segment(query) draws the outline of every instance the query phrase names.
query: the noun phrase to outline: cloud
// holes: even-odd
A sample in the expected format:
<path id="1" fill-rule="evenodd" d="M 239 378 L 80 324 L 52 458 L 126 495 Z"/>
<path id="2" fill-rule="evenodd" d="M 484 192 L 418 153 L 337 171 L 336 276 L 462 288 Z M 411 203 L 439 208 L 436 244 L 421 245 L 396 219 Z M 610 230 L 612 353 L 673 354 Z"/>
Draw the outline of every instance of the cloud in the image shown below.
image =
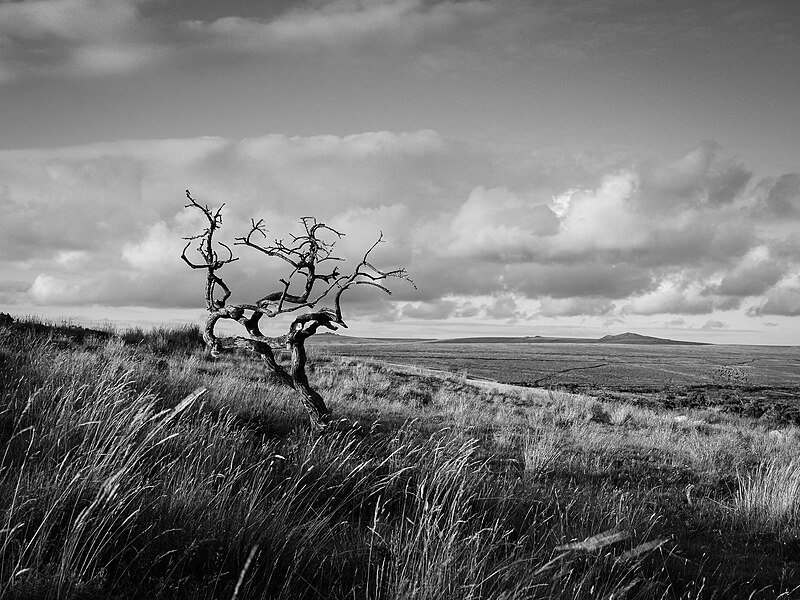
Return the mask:
<path id="1" fill-rule="evenodd" d="M 158 61 L 163 49 L 152 39 L 153 30 L 141 17 L 136 2 L 121 0 L 30 0 L 21 2 L 0 2 L 0 83 L 13 79 L 20 75 L 61 73 L 71 75 L 87 76 L 133 70 Z"/>
<path id="2" fill-rule="evenodd" d="M 725 2 L 702 11 L 688 8 L 676 12 L 674 7 L 651 2 L 635 3 L 566 1 L 554 3 L 519 0 L 322 0 L 299 3 L 214 3 L 183 0 L 28 0 L 20 2 L 0 2 L 0 83 L 35 77 L 92 77 L 167 67 L 174 68 L 200 67 L 286 57 L 303 57 L 328 63 L 339 60 L 401 64 L 418 72 L 440 74 L 505 69 L 515 64 L 581 63 L 660 56 L 686 44 L 712 44 L 735 36 L 738 40 L 756 42 L 774 54 L 789 55 L 799 46 L 792 16 L 773 7 L 751 13 L 740 21 L 731 21 Z M 730 185 L 709 189 L 712 199 L 723 202 L 737 191 L 748 175 L 742 170 L 723 179 Z"/>
<path id="3" fill-rule="evenodd" d="M 28 290 L 28 293 L 33 301 L 42 304 L 72 304 L 82 302 L 83 298 L 80 285 L 72 284 L 64 279 L 54 276 L 42 273 L 37 276 Z"/>
<path id="4" fill-rule="evenodd" d="M 616 306 L 605 298 L 583 298 L 579 297 L 565 298 L 554 298 L 546 297 L 541 300 L 541 306 L 538 314 L 547 317 L 580 316 L 601 316 L 609 314 Z"/>
<path id="5" fill-rule="evenodd" d="M 800 212 L 800 174 L 794 173 L 787 173 L 775 179 L 761 181 L 760 188 L 767 193 L 762 201 L 760 208 L 766 216 L 780 218 L 791 217 L 796 218 Z"/>
<path id="6" fill-rule="evenodd" d="M 383 230 L 386 242 L 375 249 L 374 259 L 393 266 L 413 256 L 412 225 L 445 187 L 455 168 L 470 168 L 478 159 L 465 154 L 458 143 L 451 143 L 432 131 L 406 133 L 379 132 L 341 137 L 327 136 L 300 138 L 269 136 L 236 142 L 212 138 L 110 143 L 65 149 L 0 152 L 0 199 L 4 212 L 0 250 L 6 266 L 10 260 L 30 274 L 30 300 L 43 303 L 92 303 L 129 304 L 134 301 L 166 306 L 191 304 L 192 300 L 183 290 L 193 279 L 200 294 L 197 272 L 186 272 L 179 258 L 184 236 L 202 230 L 202 220 L 184 209 L 183 187 L 190 187 L 197 198 L 213 205 L 228 201 L 221 240 L 230 243 L 247 229 L 250 217 L 266 219 L 270 236 L 283 237 L 297 229 L 299 217 L 312 213 L 348 234 L 339 245 L 343 258 L 359 258 Z M 279 275 L 251 254 L 248 261 L 230 265 L 225 272 L 242 281 L 235 288 L 236 293 L 261 296 Z"/>
<path id="7" fill-rule="evenodd" d="M 526 261 L 536 254 L 541 238 L 555 234 L 560 223 L 554 212 L 546 204 L 538 203 L 532 198 L 525 198 L 505 188 L 486 189 L 480 186 L 473 189 L 454 215 L 446 215 L 449 225 L 443 243 L 435 249 L 442 254 L 499 262 Z M 437 223 L 431 226 L 442 230 L 442 225 Z"/>
<path id="8" fill-rule="evenodd" d="M 492 3 L 475 1 L 430 3 L 419 0 L 398 0 L 390 2 L 329 2 L 309 8 L 295 9 L 268 21 L 236 16 L 229 16 L 209 22 L 194 20 L 185 21 L 180 26 L 197 41 L 232 51 L 259 52 L 291 49 L 306 52 L 317 50 L 349 51 L 391 47 L 419 47 L 429 36 L 440 35 L 448 30 L 491 14 L 494 9 Z"/>
<path id="9" fill-rule="evenodd" d="M 527 155 L 509 159 L 510 150 L 470 144 L 426 130 L 411 132 L 368 132 L 355 135 L 294 137 L 270 135 L 240 140 L 216 138 L 117 142 L 62 149 L 0 152 L 0 201 L 4 216 L 0 229 L 0 288 L 13 302 L 68 305 L 91 304 L 202 308 L 203 273 L 189 269 L 179 259 L 184 237 L 202 230 L 202 217 L 183 208 L 186 187 L 202 202 L 214 206 L 227 202 L 219 240 L 230 244 L 247 230 L 251 218 L 265 218 L 271 241 L 296 231 L 299 217 L 311 214 L 345 234 L 336 249 L 348 261 L 357 258 L 384 233 L 372 256 L 378 266 L 405 266 L 419 286 L 393 285 L 394 295 L 385 296 L 368 289 L 354 290 L 348 300 L 354 314 L 373 319 L 408 318 L 434 320 L 462 319 L 593 318 L 608 320 L 644 315 L 702 315 L 751 307 L 750 314 L 797 315 L 800 248 L 792 215 L 778 221 L 763 216 L 764 181 L 751 185 L 713 200 L 717 172 L 725 179 L 732 163 L 716 145 L 702 144 L 673 159 L 658 161 L 615 155 L 583 162 L 580 169 L 552 170 L 553 157 Z M 239 246 L 233 247 L 240 260 L 224 268 L 237 301 L 250 301 L 272 291 L 283 267 Z M 514 185 L 498 186 L 498 180 L 512 180 Z"/>
<path id="10" fill-rule="evenodd" d="M 433 74 L 505 69 L 514 64 L 581 63 L 659 56 L 686 45 L 709 45 L 735 37 L 746 47 L 748 41 L 777 55 L 790 55 L 799 47 L 793 15 L 775 6 L 748 12 L 746 18 L 730 21 L 731 11 L 724 2 L 700 11 L 690 7 L 677 11 L 671 5 L 647 2 L 637 3 L 564 1 L 556 3 L 521 0 L 322 0 L 299 3 L 214 3 L 183 0 L 28 0 L 20 2 L 0 2 L 0 84 L 24 77 L 82 77 L 124 73 L 167 66 L 184 69 L 188 64 L 208 69 L 210 65 L 285 56 L 310 57 L 318 61 L 388 61 Z M 745 171 L 725 180 L 734 185 L 710 189 L 711 197 L 723 202 L 738 189 L 734 182 L 746 179 Z"/>
<path id="11" fill-rule="evenodd" d="M 664 327 L 669 328 L 681 328 L 686 327 L 687 323 L 683 318 L 675 318 L 677 319 L 672 319 L 664 323 Z"/>
<path id="12" fill-rule="evenodd" d="M 643 183 L 644 193 L 651 199 L 652 203 L 669 204 L 679 204 L 684 203 L 717 205 L 731 203 L 744 192 L 752 177 L 752 172 L 739 161 L 733 158 L 719 159 L 722 148 L 717 142 L 707 140 L 702 142 L 678 159 L 663 164 L 643 165 Z"/>
<path id="13" fill-rule="evenodd" d="M 485 313 L 488 318 L 495 319 L 509 319 L 514 320 L 524 316 L 524 312 L 520 311 L 515 298 L 510 295 L 504 294 L 493 298 L 490 304 L 485 307 Z"/>
<path id="14" fill-rule="evenodd" d="M 404 305 L 401 310 L 401 315 L 406 318 L 428 320 L 435 319 L 433 320 L 445 319 L 452 315 L 456 307 L 456 303 L 448 300 L 441 300 L 437 302 L 424 302 Z"/>
<path id="15" fill-rule="evenodd" d="M 625 308 L 629 313 L 644 315 L 671 314 L 706 314 L 713 311 L 714 303 L 712 297 L 704 296 L 696 284 L 672 279 L 666 279 L 659 285 L 658 289 L 633 298 Z"/>
<path id="16" fill-rule="evenodd" d="M 719 285 L 713 289 L 714 293 L 722 295 L 741 296 L 751 296 L 761 294 L 780 280 L 784 274 L 785 266 L 774 260 L 768 246 L 760 245 L 751 250 L 732 268 L 726 273 Z"/>
<path id="17" fill-rule="evenodd" d="M 765 302 L 760 306 L 751 307 L 748 311 L 749 316 L 775 315 L 778 316 L 800 316 L 800 272 L 796 272 L 783 280 L 765 294 Z"/>
<path id="18" fill-rule="evenodd" d="M 351 59 L 357 55 L 364 56 L 379 50 L 412 49 L 417 52 L 430 41 L 444 42 L 452 32 L 463 32 L 479 25 L 496 10 L 493 3 L 475 0 L 431 3 L 421 0 L 406 0 L 357 2 L 335 1 L 294 8 L 277 14 L 272 10 L 263 18 L 233 14 L 207 21 L 191 17 L 203 9 L 186 2 L 176 2 L 177 8 L 163 6 L 154 0 L 29 0 L 21 2 L 0 2 L 0 84 L 20 77 L 49 76 L 85 77 L 128 72 L 181 60 L 194 60 L 225 56 L 236 57 L 274 55 L 279 53 L 310 54 L 330 58 L 332 52 L 341 52 Z"/>
<path id="19" fill-rule="evenodd" d="M 529 297 L 551 296 L 556 299 L 576 297 L 600 297 L 610 299 L 620 299 L 652 289 L 657 283 L 653 270 L 624 262 L 616 263 L 589 256 L 584 258 L 560 257 L 564 262 L 556 260 L 549 261 L 547 254 L 536 261 L 508 265 L 503 272 L 502 282 L 509 288 L 522 293 Z"/>
<path id="20" fill-rule="evenodd" d="M 710 319 L 703 324 L 701 328 L 704 330 L 723 329 L 728 327 L 728 325 L 722 321 Z"/>
<path id="21" fill-rule="evenodd" d="M 180 255 L 186 244 L 178 232 L 172 229 L 164 221 L 159 221 L 150 228 L 142 240 L 135 242 L 130 242 L 122 246 L 122 259 L 136 270 L 145 272 L 149 271 L 160 272 L 169 271 L 171 266 L 171 260 Z"/>

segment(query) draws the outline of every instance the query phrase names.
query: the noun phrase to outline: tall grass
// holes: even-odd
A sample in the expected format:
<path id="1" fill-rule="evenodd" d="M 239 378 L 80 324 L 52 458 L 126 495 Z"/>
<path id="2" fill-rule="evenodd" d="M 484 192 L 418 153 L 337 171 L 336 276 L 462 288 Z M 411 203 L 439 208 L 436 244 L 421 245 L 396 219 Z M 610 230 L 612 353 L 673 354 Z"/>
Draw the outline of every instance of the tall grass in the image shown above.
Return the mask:
<path id="1" fill-rule="evenodd" d="M 187 354 L 203 347 L 204 342 L 202 337 L 202 333 L 199 326 L 194 324 L 189 324 L 176 327 L 169 327 L 163 326 L 151 329 L 135 328 L 129 328 L 120 332 L 119 336 L 127 345 L 144 345 L 154 356 L 170 356 Z"/>
<path id="2" fill-rule="evenodd" d="M 0 329 L 0 596 L 11 598 L 307 598 L 378 599 L 625 598 L 629 599 L 714 597 L 692 589 L 671 529 L 681 524 L 653 491 L 647 471 L 619 480 L 611 478 L 614 447 L 649 419 L 671 435 L 690 435 L 670 428 L 671 420 L 626 407 L 624 419 L 613 408 L 556 395 L 549 406 L 523 406 L 517 394 L 472 390 L 460 378 L 442 379 L 435 390 L 404 374 L 401 379 L 382 366 L 354 365 L 350 376 L 331 357 L 314 365 L 313 376 L 339 412 L 363 424 L 317 436 L 307 429 L 301 406 L 248 361 L 210 362 L 197 353 L 161 354 L 147 343 L 129 344 L 117 338 L 63 347 L 50 336 Z M 364 421 L 387 405 L 404 418 L 401 424 Z M 717 526 L 742 527 L 719 514 Z"/>
<path id="3" fill-rule="evenodd" d="M 788 460 L 782 456 L 773 456 L 761 461 L 752 470 L 738 474 L 738 488 L 733 498 L 731 517 L 737 527 L 744 529 L 752 538 L 776 533 L 781 539 L 796 540 L 800 539 L 800 459 L 795 457 Z"/>

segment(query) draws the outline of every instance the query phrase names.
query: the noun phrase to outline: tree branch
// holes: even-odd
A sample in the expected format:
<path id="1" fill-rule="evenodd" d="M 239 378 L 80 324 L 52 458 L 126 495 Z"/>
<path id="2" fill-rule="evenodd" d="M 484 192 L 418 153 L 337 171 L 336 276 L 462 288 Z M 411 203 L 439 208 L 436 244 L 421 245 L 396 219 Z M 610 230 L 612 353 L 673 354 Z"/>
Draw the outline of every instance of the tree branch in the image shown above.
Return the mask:
<path id="1" fill-rule="evenodd" d="M 253 239 L 259 236 L 266 239 L 268 231 L 263 220 L 251 220 L 250 230 L 243 236 L 235 238 L 234 244 L 250 247 L 270 257 L 280 259 L 292 267 L 288 276 L 280 279 L 281 289 L 267 294 L 252 304 L 225 305 L 232 292 L 217 273 L 224 265 L 237 260 L 229 246 L 213 237 L 222 224 L 222 205 L 215 211 L 197 202 L 187 189 L 188 204 L 184 207 L 201 211 L 209 225 L 200 233 L 183 239 L 188 240 L 180 257 L 190 268 L 207 270 L 206 301 L 209 312 L 202 335 L 213 356 L 228 350 L 247 348 L 259 354 L 267 367 L 283 383 L 299 392 L 314 427 L 324 427 L 330 414 L 322 398 L 309 384 L 305 371 L 306 359 L 305 340 L 316 333 L 321 326 L 335 331 L 338 325 L 346 327 L 342 314 L 341 299 L 344 292 L 356 285 L 370 285 L 390 295 L 390 290 L 383 282 L 390 278 L 401 278 L 413 283 L 403 268 L 386 271 L 376 268 L 369 260 L 370 253 L 383 241 L 383 233 L 368 249 L 359 263 L 347 274 L 342 274 L 338 266 L 328 273 L 317 273 L 318 266 L 325 261 L 344 261 L 333 254 L 336 243 L 345 235 L 310 216 L 299 219 L 305 233 L 291 236 L 290 244 L 277 239 L 270 245 L 259 244 Z M 291 324 L 287 334 L 277 337 L 265 337 L 259 327 L 262 316 L 270 317 L 316 307 L 334 291 L 332 306 L 298 315 Z M 218 337 L 215 328 L 220 319 L 230 319 L 242 324 L 250 337 Z M 292 358 L 289 372 L 276 361 L 273 350 L 279 347 L 290 348 Z M 199 240 L 197 251 L 203 259 L 202 263 L 192 262 L 185 254 L 193 242 Z M 227 258 L 220 259 L 214 244 L 227 250 Z M 216 287 L 223 291 L 222 298 L 215 298 Z"/>
<path id="2" fill-rule="evenodd" d="M 206 206 L 199 204 L 192 196 L 189 190 L 186 190 L 186 196 L 189 201 L 184 208 L 195 208 L 201 211 L 209 224 L 201 233 L 183 238 L 188 241 L 182 252 L 181 257 L 187 265 L 194 269 L 205 269 L 207 273 L 206 290 L 205 296 L 207 308 L 210 312 L 223 307 L 231 294 L 230 290 L 216 272 L 224 266 L 237 260 L 229 246 L 221 242 L 216 242 L 228 251 L 228 258 L 221 260 L 214 248 L 214 234 L 222 224 L 222 213 L 223 203 L 214 213 Z M 203 259 L 203 264 L 193 263 L 186 255 L 186 251 L 194 240 L 200 240 L 196 250 Z M 224 293 L 221 298 L 215 300 L 215 289 L 218 285 Z"/>

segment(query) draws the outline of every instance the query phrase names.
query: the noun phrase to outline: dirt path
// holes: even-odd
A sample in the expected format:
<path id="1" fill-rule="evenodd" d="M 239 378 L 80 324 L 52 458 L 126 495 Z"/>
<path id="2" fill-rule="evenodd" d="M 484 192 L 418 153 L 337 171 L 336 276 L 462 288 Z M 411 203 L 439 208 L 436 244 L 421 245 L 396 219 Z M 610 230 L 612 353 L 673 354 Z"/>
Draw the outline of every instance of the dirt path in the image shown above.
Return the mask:
<path id="1" fill-rule="evenodd" d="M 467 376 L 461 377 L 459 374 L 444 370 L 410 365 L 406 364 L 380 361 L 384 365 L 396 371 L 409 374 L 417 374 L 460 379 L 466 384 L 483 390 L 507 392 L 521 392 L 543 399 L 548 398 L 551 391 L 545 388 L 522 386 L 503 383 L 488 379 Z M 566 392 L 561 392 L 573 397 L 586 397 L 582 394 L 574 394 Z"/>

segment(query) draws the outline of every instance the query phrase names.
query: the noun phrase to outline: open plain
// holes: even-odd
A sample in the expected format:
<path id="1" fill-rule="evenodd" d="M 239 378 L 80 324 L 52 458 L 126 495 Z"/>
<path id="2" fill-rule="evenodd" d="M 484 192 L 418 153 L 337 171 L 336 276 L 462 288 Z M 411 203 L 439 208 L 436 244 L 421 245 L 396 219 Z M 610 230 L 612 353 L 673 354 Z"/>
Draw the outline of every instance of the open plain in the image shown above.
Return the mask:
<path id="1" fill-rule="evenodd" d="M 461 373 L 467 376 L 520 386 L 554 388 L 606 398 L 669 407 L 696 407 L 714 405 L 760 417 L 768 411 L 778 412 L 788 421 L 800 423 L 800 349 L 793 346 L 602 344 L 592 343 L 479 343 L 417 342 L 339 343 L 332 341 L 319 346 L 334 355 L 355 357 Z"/>

